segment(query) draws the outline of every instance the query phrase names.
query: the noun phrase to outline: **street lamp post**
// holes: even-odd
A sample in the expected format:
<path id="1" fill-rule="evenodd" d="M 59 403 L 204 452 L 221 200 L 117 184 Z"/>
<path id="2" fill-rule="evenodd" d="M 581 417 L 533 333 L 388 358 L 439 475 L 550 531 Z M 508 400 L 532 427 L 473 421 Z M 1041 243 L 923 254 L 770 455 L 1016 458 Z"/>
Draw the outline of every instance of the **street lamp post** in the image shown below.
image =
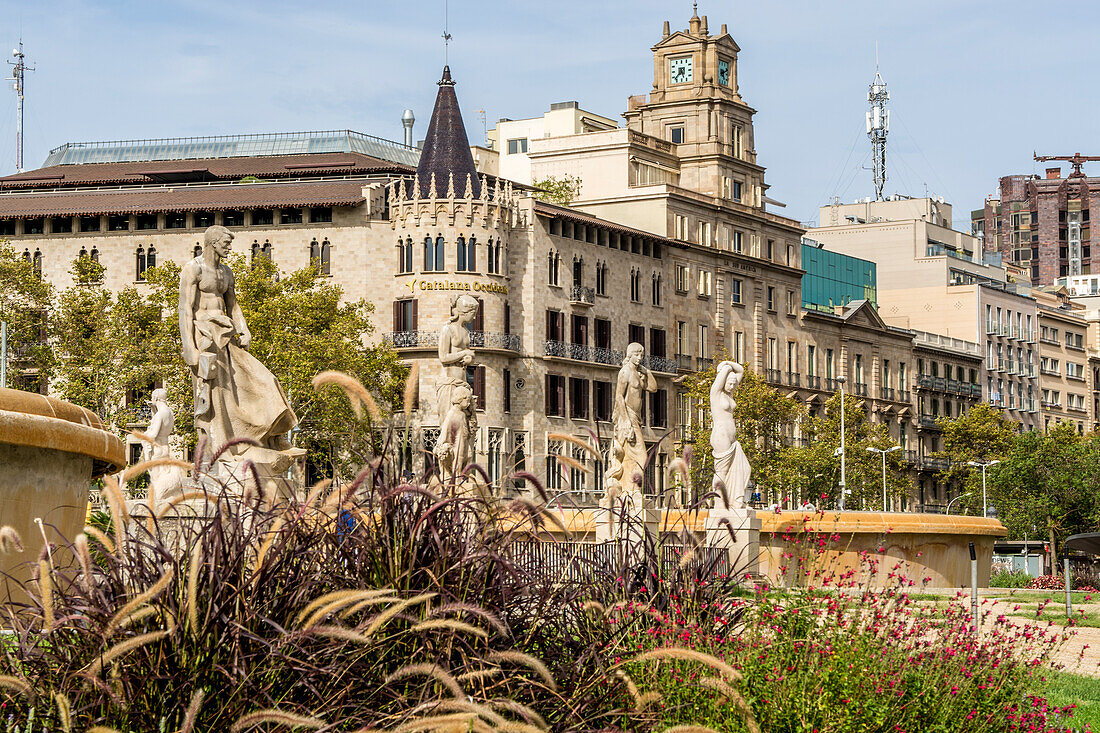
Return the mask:
<path id="1" fill-rule="evenodd" d="M 839 385 L 841 418 L 840 423 L 840 448 L 841 466 L 839 504 L 839 510 L 843 511 L 845 507 L 846 483 L 845 427 L 845 403 L 844 384 L 847 378 L 843 376 L 837 376 L 837 382 Z"/>
<path id="2" fill-rule="evenodd" d="M 880 454 L 882 459 L 883 512 L 887 512 L 887 495 L 886 472 L 886 454 L 900 450 L 901 446 L 895 446 L 888 449 L 880 449 L 872 447 L 867 448 L 868 452 Z"/>
<path id="3" fill-rule="evenodd" d="M 960 495 L 949 501 L 947 508 L 947 515 L 951 515 L 950 514 L 951 505 L 956 501 L 962 498 L 971 494 L 971 492 L 967 492 Z"/>
<path id="4" fill-rule="evenodd" d="M 970 461 L 967 465 L 981 468 L 982 472 L 982 486 L 983 508 L 983 517 L 987 516 L 987 503 L 986 480 L 986 468 L 1000 463 L 1000 460 L 990 460 L 988 461 Z"/>

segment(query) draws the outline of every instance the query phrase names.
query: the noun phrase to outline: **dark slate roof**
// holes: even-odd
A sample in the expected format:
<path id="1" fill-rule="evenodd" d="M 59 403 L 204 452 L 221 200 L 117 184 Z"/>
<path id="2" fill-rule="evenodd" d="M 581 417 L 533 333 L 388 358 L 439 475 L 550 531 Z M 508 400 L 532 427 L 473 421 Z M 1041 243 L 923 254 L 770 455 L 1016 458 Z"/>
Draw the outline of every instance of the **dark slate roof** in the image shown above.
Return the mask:
<path id="1" fill-rule="evenodd" d="M 439 84 L 439 90 L 423 146 L 417 170 L 421 196 L 429 196 L 431 177 L 434 172 L 436 183 L 436 194 L 440 197 L 446 196 L 448 185 L 448 176 L 453 173 L 455 196 L 464 196 L 467 174 L 471 177 L 473 196 L 480 196 L 480 183 L 473 159 L 455 91 L 455 84 L 450 75 L 449 66 L 445 66 Z"/>

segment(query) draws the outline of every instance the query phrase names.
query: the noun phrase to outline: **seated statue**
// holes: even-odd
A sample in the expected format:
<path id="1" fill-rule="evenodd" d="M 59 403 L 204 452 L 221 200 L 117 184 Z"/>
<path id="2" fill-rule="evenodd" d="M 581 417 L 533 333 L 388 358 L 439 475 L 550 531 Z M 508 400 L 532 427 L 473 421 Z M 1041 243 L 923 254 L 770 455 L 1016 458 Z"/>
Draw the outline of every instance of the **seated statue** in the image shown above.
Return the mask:
<path id="1" fill-rule="evenodd" d="M 212 226 L 205 231 L 203 253 L 183 266 L 180 277 L 179 318 L 183 357 L 193 372 L 195 424 L 199 433 L 207 437 L 210 450 L 216 450 L 231 439 L 248 438 L 258 442 L 260 449 L 246 456 L 258 465 L 269 465 L 278 458 L 271 454 L 290 448 L 286 435 L 298 422 L 281 387 L 269 370 L 247 351 L 251 335 L 236 297 L 234 275 L 223 261 L 230 249 L 233 234 L 223 226 Z M 229 458 L 242 458 L 249 454 L 249 446 L 240 446 Z"/>

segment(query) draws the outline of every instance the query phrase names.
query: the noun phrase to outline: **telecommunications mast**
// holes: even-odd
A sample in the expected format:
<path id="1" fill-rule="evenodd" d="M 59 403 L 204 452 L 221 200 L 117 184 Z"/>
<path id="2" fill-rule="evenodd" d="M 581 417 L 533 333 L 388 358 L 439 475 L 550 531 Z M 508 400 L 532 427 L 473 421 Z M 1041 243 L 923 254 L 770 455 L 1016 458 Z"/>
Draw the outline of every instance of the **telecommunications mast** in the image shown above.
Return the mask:
<path id="1" fill-rule="evenodd" d="M 872 147 L 872 168 L 876 200 L 881 200 L 887 176 L 886 171 L 886 141 L 889 130 L 889 111 L 886 106 L 890 96 L 885 83 L 880 74 L 876 63 L 876 73 L 868 92 L 868 101 L 870 105 L 866 118 L 867 133 L 871 141 Z"/>
<path id="2" fill-rule="evenodd" d="M 24 79 L 26 71 L 34 71 L 35 69 L 26 65 L 22 39 L 20 39 L 18 48 L 12 50 L 12 55 L 15 60 L 7 60 L 13 67 L 13 76 L 7 79 L 14 82 L 13 88 L 17 95 L 16 158 L 16 166 L 17 172 L 23 172 L 23 135 Z"/>

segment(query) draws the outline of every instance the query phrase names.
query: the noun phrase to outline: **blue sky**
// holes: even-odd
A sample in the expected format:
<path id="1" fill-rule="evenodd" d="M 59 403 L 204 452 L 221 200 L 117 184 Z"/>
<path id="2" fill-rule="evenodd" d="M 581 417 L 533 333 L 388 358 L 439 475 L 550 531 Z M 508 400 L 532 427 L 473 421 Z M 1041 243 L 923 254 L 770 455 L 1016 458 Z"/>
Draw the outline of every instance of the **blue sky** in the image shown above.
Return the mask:
<path id="1" fill-rule="evenodd" d="M 740 87 L 746 102 L 756 109 L 756 147 L 774 198 L 789 204 L 781 213 L 806 222 L 834 194 L 846 201 L 872 193 L 864 115 L 878 41 L 880 68 L 893 96 L 886 193 L 941 194 L 956 206 L 956 228 L 968 228 L 968 211 L 981 205 L 1002 174 L 1042 172 L 1031 152 L 1100 154 L 1100 75 L 1100 2 L 1069 4 L 982 0 L 741 2 L 702 0 L 713 33 L 724 22 L 740 47 Z M 21 27 L 28 57 L 38 70 L 27 75 L 26 167 L 38 167 L 51 147 L 73 141 L 347 128 L 394 139 L 401 138 L 400 115 L 405 106 L 415 110 L 417 138 L 425 132 L 443 59 L 443 0 L 286 2 L 282 0 L 58 1 L 1 2 L 0 42 L 15 46 Z M 691 2 L 450 1 L 451 65 L 471 141 L 482 140 L 481 109 L 488 121 L 539 115 L 554 101 L 577 100 L 584 108 L 618 118 L 631 94 L 648 92 L 652 83 L 651 49 L 666 18 L 674 29 L 687 26 Z M 14 171 L 15 97 L 10 89 L 0 97 L 0 173 Z M 1100 162 L 1085 170 L 1100 175 Z"/>

